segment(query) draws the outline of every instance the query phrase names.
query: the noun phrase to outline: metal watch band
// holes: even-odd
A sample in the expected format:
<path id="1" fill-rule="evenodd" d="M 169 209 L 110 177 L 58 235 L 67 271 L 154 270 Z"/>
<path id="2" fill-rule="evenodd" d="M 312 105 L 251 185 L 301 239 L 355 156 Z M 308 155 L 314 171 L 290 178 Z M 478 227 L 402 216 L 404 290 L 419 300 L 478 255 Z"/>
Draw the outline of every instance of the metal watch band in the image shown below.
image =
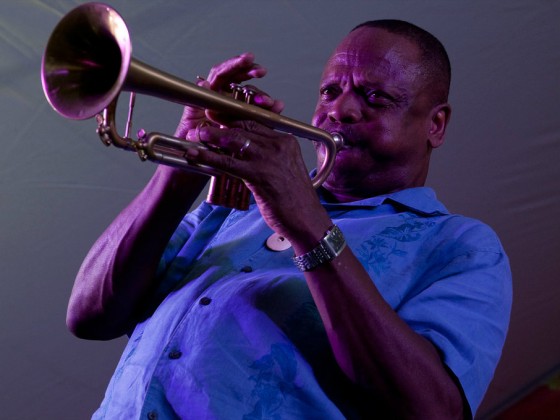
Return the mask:
<path id="1" fill-rule="evenodd" d="M 294 264 L 302 271 L 309 271 L 324 263 L 331 261 L 338 256 L 342 252 L 346 245 L 346 242 L 343 235 L 338 226 L 334 225 L 325 233 L 325 235 L 316 247 L 307 253 L 300 256 L 293 257 Z"/>

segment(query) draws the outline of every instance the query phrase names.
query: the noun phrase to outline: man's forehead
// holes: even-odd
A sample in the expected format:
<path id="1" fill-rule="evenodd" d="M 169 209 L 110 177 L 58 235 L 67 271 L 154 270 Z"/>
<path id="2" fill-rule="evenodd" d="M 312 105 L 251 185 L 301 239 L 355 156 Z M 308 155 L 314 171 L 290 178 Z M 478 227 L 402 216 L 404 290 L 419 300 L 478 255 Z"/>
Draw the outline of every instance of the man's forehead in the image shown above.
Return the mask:
<path id="1" fill-rule="evenodd" d="M 363 77 L 370 78 L 375 74 L 382 75 L 389 75 L 391 71 L 391 62 L 382 56 L 370 57 L 366 60 L 363 55 L 355 51 L 336 51 L 329 59 L 323 73 L 324 77 L 340 75 L 347 73 L 351 73 L 355 75 L 362 75 Z"/>
<path id="2" fill-rule="evenodd" d="M 390 51 L 378 52 L 371 50 L 354 49 L 337 49 L 330 57 L 327 64 L 334 67 L 343 67 L 345 66 L 360 67 L 371 64 L 388 66 L 394 59 L 398 55 Z"/>
<path id="3" fill-rule="evenodd" d="M 419 62 L 419 52 L 416 45 L 399 35 L 393 34 L 382 29 L 372 28 L 360 28 L 347 36 L 335 50 L 328 60 L 324 75 L 332 74 L 341 71 L 358 71 L 365 75 L 391 75 L 395 77 L 406 74 L 418 74 L 421 66 Z"/>
<path id="4" fill-rule="evenodd" d="M 323 73 L 324 77 L 334 76 L 349 73 L 367 79 L 376 79 L 380 77 L 389 77 L 393 79 L 400 79 L 407 76 L 418 75 L 420 71 L 420 67 L 418 63 L 408 61 L 398 49 L 387 50 L 382 53 L 365 53 L 361 51 L 352 50 L 340 51 L 335 52 L 329 59 Z"/>
<path id="5" fill-rule="evenodd" d="M 382 28 L 360 28 L 348 34 L 338 46 L 333 53 L 332 57 L 336 60 L 345 59 L 363 60 L 372 59 L 385 59 L 391 61 L 397 59 L 405 59 L 410 62 L 417 62 L 419 58 L 419 50 L 416 44 L 401 35 L 389 32 L 383 29 Z"/>

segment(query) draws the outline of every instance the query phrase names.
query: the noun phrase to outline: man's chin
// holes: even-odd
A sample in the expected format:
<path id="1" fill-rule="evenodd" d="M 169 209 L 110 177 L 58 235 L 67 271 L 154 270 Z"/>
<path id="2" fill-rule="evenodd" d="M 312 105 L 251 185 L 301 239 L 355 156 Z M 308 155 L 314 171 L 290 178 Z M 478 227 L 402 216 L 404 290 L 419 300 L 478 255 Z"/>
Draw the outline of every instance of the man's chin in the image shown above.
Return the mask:
<path id="1" fill-rule="evenodd" d="M 360 185 L 364 180 L 364 176 L 359 176 L 355 173 L 343 170 L 339 170 L 339 168 L 335 168 L 330 174 L 327 178 L 324 184 L 326 188 L 330 190 L 345 191 L 351 191 L 355 189 L 360 189 Z"/>

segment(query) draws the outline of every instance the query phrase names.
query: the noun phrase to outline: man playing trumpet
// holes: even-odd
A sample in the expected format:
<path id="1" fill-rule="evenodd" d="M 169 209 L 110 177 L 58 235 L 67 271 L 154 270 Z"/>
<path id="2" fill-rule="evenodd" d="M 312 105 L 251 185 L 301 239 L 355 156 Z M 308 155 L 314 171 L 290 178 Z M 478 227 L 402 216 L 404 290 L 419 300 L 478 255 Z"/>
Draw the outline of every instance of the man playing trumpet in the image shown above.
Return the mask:
<path id="1" fill-rule="evenodd" d="M 192 211 L 191 206 L 209 179 L 205 176 L 160 165 L 146 187 L 103 233 L 86 258 L 76 280 L 68 308 L 68 327 L 81 338 L 109 339 L 129 333 L 130 340 L 95 418 L 203 418 L 230 419 L 457 418 L 473 416 L 493 375 L 506 334 L 511 302 L 511 277 L 507 258 L 493 230 L 475 220 L 449 213 L 425 184 L 432 150 L 442 145 L 451 110 L 447 100 L 450 77 L 449 63 L 443 46 L 429 33 L 404 21 L 370 21 L 352 30 L 330 56 L 322 76 L 313 126 L 341 133 L 346 141 L 325 184 L 317 191 L 313 189 L 296 138 L 251 121 L 240 121 L 187 106 L 176 135 L 210 147 L 187 152 L 188 161 L 208 165 L 242 178 L 254 197 L 248 211 L 238 211 L 203 203 Z M 200 85 L 218 91 L 266 74 L 250 54 L 243 54 L 214 67 Z M 282 103 L 258 92 L 254 103 L 278 113 Z M 318 166 L 324 157 L 322 145 L 316 146 Z"/>

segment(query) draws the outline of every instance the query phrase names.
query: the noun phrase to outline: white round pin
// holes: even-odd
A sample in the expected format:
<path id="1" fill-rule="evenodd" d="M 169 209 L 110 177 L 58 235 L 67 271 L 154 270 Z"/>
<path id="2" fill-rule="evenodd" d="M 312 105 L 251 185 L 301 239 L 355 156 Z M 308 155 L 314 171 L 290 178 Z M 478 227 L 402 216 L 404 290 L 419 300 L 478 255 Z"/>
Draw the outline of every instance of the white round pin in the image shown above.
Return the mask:
<path id="1" fill-rule="evenodd" d="M 291 247 L 291 243 L 285 238 L 277 233 L 274 233 L 267 239 L 266 244 L 267 248 L 273 251 L 283 251 L 290 248 Z"/>

